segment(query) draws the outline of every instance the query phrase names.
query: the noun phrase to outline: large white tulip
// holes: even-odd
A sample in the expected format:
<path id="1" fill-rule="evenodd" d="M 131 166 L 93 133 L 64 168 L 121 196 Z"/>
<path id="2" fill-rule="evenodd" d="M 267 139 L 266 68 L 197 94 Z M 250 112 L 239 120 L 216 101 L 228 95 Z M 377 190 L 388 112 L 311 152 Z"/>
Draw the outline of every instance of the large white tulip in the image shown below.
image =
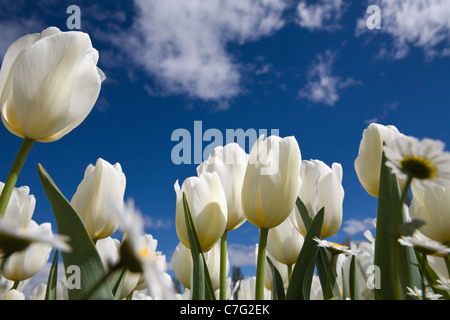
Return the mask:
<path id="1" fill-rule="evenodd" d="M 241 196 L 242 186 L 248 160 L 248 156 L 244 150 L 236 143 L 230 143 L 223 147 L 219 146 L 214 149 L 207 160 L 197 167 L 197 173 L 200 175 L 205 172 L 217 172 L 226 196 L 228 213 L 226 230 L 229 231 L 234 230 L 245 222 L 245 217 L 242 209 Z"/>
<path id="2" fill-rule="evenodd" d="M 359 180 L 361 184 L 368 193 L 374 197 L 378 197 L 381 163 L 383 151 L 383 143 L 388 144 L 401 134 L 396 127 L 391 125 L 387 126 L 375 123 L 371 123 L 363 132 L 363 136 L 360 144 L 357 158 L 355 159 L 354 166 Z"/>
<path id="3" fill-rule="evenodd" d="M 10 46 L 4 57 L 0 73 L 0 108 L 2 120 L 7 129 L 14 134 L 20 137 L 42 142 L 51 142 L 59 139 L 82 123 L 92 109 L 99 95 L 102 82 L 105 78 L 104 74 L 97 66 L 99 56 L 97 50 L 93 48 L 90 38 L 86 33 L 73 31 L 67 32 L 61 32 L 58 28 L 50 27 L 39 33 L 31 34 L 21 37 Z"/>
<path id="4" fill-rule="evenodd" d="M 185 193 L 188 204 L 197 233 L 202 251 L 206 252 L 210 250 L 222 236 L 225 230 L 227 219 L 227 203 L 225 193 L 223 189 L 217 172 L 210 173 L 206 172 L 197 177 L 190 177 L 183 182 L 181 190 L 177 180 L 174 186 L 176 194 L 176 231 L 179 239 L 186 247 L 190 248 L 189 240 L 187 231 L 183 201 L 183 193 Z"/>
<path id="5" fill-rule="evenodd" d="M 259 228 L 269 229 L 275 227 L 285 220 L 291 212 L 295 204 L 300 184 L 299 172 L 301 160 L 300 150 L 296 139 L 292 137 L 281 138 L 276 136 L 271 136 L 264 140 L 262 135 L 255 143 L 252 148 L 249 158 L 248 164 L 243 183 L 242 192 L 242 205 L 245 217 L 251 223 Z"/>
<path id="6" fill-rule="evenodd" d="M 291 267 L 296 261 L 303 245 L 304 240 L 303 236 L 299 233 L 292 223 L 290 218 L 284 220 L 281 224 L 276 227 L 269 230 L 267 244 L 267 250 L 270 255 L 278 261 Z M 294 209 L 291 214 L 291 215 L 295 214 Z"/>
<path id="7" fill-rule="evenodd" d="M 319 160 L 306 160 L 302 162 L 300 172 L 302 183 L 299 194 L 299 197 L 305 205 L 311 218 L 314 218 L 323 206 L 325 211 L 321 237 L 322 239 L 334 235 L 339 229 L 342 222 L 343 208 L 344 190 L 342 184 L 343 173 L 342 166 L 338 163 L 333 163 L 331 168 L 323 162 Z M 290 216 L 292 222 L 297 229 L 302 235 L 306 236 L 307 231 L 297 207 L 295 206 L 296 213 Z"/>
<path id="8" fill-rule="evenodd" d="M 440 242 L 450 242 L 450 187 L 432 186 L 424 188 L 412 182 L 412 189 L 413 199 L 409 211 L 411 218 L 424 220 L 425 224 L 419 230 L 427 237 Z"/>
<path id="9" fill-rule="evenodd" d="M 117 218 L 112 212 L 112 208 L 122 208 L 126 184 L 126 178 L 119 163 L 112 165 L 108 162 L 102 159 L 98 159 L 95 166 L 90 164 L 85 171 L 84 178 L 78 187 L 71 201 L 72 205 L 82 219 L 91 238 L 97 240 L 111 236 L 118 229 L 118 222 Z"/>

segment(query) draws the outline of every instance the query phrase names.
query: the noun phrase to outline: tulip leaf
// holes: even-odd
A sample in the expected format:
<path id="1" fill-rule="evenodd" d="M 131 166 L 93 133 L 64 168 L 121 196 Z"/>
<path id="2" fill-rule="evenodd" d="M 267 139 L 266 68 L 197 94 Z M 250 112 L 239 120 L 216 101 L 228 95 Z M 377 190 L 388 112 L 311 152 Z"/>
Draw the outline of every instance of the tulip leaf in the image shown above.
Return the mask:
<path id="1" fill-rule="evenodd" d="M 215 296 L 206 262 L 202 251 L 198 237 L 192 217 L 185 193 L 183 193 L 183 204 L 187 231 L 189 239 L 191 253 L 193 261 L 193 273 L 191 279 L 191 299 L 196 300 L 204 299 L 211 300 L 215 300 Z"/>
<path id="2" fill-rule="evenodd" d="M 305 205 L 299 197 L 297 197 L 296 204 L 303 222 L 305 226 L 306 230 L 308 230 L 312 222 L 312 220 Z"/>
<path id="3" fill-rule="evenodd" d="M 440 278 L 432 268 L 429 264 L 427 260 L 420 254 L 418 252 L 414 252 L 416 253 L 416 257 L 418 261 L 420 266 L 422 266 L 422 270 L 421 270 L 423 274 L 433 291 L 434 292 L 442 295 L 444 299 L 449 300 L 450 300 L 450 293 L 446 290 L 435 288 L 438 284 L 437 282 Z"/>
<path id="4" fill-rule="evenodd" d="M 401 226 L 405 221 L 401 190 L 396 175 L 390 172 L 389 168 L 385 164 L 387 157 L 383 154 L 381 163 L 376 232 L 375 241 L 375 255 L 374 257 L 375 265 L 379 267 L 381 274 L 379 288 L 375 288 L 375 299 L 384 300 L 396 300 L 403 299 L 405 295 L 407 286 L 411 287 L 420 286 L 420 276 L 412 248 L 401 246 L 397 240 L 400 235 Z"/>
<path id="5" fill-rule="evenodd" d="M 356 266 L 356 259 L 357 259 L 355 255 L 354 254 L 351 258 L 350 268 L 349 277 L 349 284 L 350 298 L 353 300 L 362 300 L 359 283 L 359 280 L 357 272 L 358 272 Z"/>
<path id="6" fill-rule="evenodd" d="M 127 273 L 127 269 L 125 268 L 120 268 L 114 275 L 114 276 L 111 283 L 112 295 L 113 293 L 115 301 L 120 299 L 121 292 L 125 278 Z"/>
<path id="7" fill-rule="evenodd" d="M 272 299 L 275 300 L 285 300 L 285 296 L 284 285 L 282 278 L 279 271 L 278 270 L 270 259 L 269 257 L 266 257 L 268 263 L 270 267 L 272 275 Z"/>
<path id="8" fill-rule="evenodd" d="M 330 262 L 327 255 L 325 248 L 321 247 L 319 250 L 316 262 L 317 270 L 323 292 L 325 293 L 328 280 L 329 275 L 330 276 L 331 290 L 331 296 L 338 299 L 342 299 L 342 297 L 339 286 L 337 282 L 333 271 L 330 275 L 328 271 Z"/>
<path id="9" fill-rule="evenodd" d="M 57 298 L 57 283 L 58 263 L 59 257 L 58 250 L 56 250 L 53 259 L 49 274 L 46 290 L 45 296 L 45 300 L 56 300 Z"/>
<path id="10" fill-rule="evenodd" d="M 324 216 L 324 208 L 322 208 L 314 218 L 305 237 L 303 245 L 292 272 L 291 278 L 286 295 L 286 299 L 291 300 L 304 300 L 305 298 L 303 285 L 306 283 L 310 284 L 312 280 L 311 279 L 313 275 L 310 264 L 315 261 L 318 251 L 317 242 L 313 239 L 316 237 L 320 237 Z"/>
<path id="11" fill-rule="evenodd" d="M 112 300 L 113 296 L 106 278 L 106 273 L 101 259 L 86 229 L 82 220 L 66 198 L 62 194 L 44 168 L 39 163 L 38 168 L 39 177 L 44 190 L 53 210 L 59 234 L 65 235 L 69 237 L 69 244 L 72 249 L 72 252 L 61 252 L 62 258 L 66 272 L 66 277 L 74 280 L 68 284 L 68 295 L 70 300 L 79 300 L 88 297 L 94 300 Z M 70 275 L 69 270 L 76 270 Z"/>

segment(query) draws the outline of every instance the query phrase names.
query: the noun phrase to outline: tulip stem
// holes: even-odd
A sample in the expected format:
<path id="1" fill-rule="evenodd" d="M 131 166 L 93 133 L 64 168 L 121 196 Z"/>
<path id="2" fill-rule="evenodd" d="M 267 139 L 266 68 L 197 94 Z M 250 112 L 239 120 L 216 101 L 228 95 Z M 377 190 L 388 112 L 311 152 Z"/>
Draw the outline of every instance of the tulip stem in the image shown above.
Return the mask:
<path id="1" fill-rule="evenodd" d="M 264 300 L 264 284 L 265 272 L 266 254 L 266 250 L 268 234 L 268 229 L 261 227 L 260 230 L 260 235 L 258 249 L 258 253 L 256 271 L 256 281 L 255 296 L 255 300 Z"/>
<path id="2" fill-rule="evenodd" d="M 35 141 L 25 137 L 9 173 L 4 186 L 0 198 L 0 219 L 5 214 L 9 200 L 17 181 L 19 174 L 30 151 Z"/>
<path id="3" fill-rule="evenodd" d="M 227 230 L 225 230 L 221 238 L 220 251 L 220 300 L 226 300 L 226 294 L 227 288 L 226 283 L 226 279 L 227 273 L 226 275 L 227 255 Z"/>

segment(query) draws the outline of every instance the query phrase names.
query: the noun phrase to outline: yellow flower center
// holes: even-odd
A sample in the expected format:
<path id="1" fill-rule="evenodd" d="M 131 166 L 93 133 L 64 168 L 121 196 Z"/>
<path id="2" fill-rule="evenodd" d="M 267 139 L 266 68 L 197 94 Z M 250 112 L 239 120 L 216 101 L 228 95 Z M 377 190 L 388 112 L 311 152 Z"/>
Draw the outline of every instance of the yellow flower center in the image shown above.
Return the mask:
<path id="1" fill-rule="evenodd" d="M 138 256 L 142 258 L 147 258 L 149 254 L 148 248 L 146 247 L 141 248 L 138 252 Z"/>
<path id="2" fill-rule="evenodd" d="M 433 179 L 436 175 L 436 168 L 428 159 L 416 156 L 405 156 L 400 162 L 401 169 L 404 173 L 413 178 L 422 179 Z"/>

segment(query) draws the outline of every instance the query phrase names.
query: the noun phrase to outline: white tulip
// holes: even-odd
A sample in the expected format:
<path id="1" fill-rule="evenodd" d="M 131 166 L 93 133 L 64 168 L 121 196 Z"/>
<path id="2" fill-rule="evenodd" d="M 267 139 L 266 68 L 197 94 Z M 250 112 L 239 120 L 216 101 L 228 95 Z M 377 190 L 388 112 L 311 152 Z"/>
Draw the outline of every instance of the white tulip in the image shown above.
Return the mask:
<path id="1" fill-rule="evenodd" d="M 97 66 L 99 56 L 98 51 L 93 48 L 90 38 L 86 33 L 73 31 L 67 32 L 62 32 L 57 28 L 51 27 L 40 33 L 26 35 L 13 43 L 5 54 L 0 73 L 0 109 L 3 123 L 9 131 L 18 136 L 42 142 L 51 142 L 59 139 L 81 124 L 91 111 L 99 95 L 102 82 L 105 78 L 104 74 Z"/>
<path id="2" fill-rule="evenodd" d="M 344 190 L 342 186 L 342 176 L 343 178 L 342 166 L 338 163 L 333 163 L 331 168 L 319 160 L 314 160 L 308 161 L 306 160 L 302 162 L 300 173 L 302 183 L 299 194 L 299 197 L 305 205 L 311 218 L 314 218 L 321 208 L 325 208 L 324 219 L 321 234 L 322 239 L 334 235 L 339 229 L 342 222 L 343 208 Z M 307 231 L 297 207 L 295 206 L 296 213 L 290 216 L 292 223 L 302 235 L 306 236 Z"/>
<path id="3" fill-rule="evenodd" d="M 424 188 L 413 182 L 411 190 L 412 188 L 413 199 L 409 211 L 411 218 L 424 220 L 425 224 L 419 229 L 421 233 L 430 239 L 444 243 L 446 242 L 450 242 L 450 187 L 434 186 L 428 186 Z"/>
<path id="4" fill-rule="evenodd" d="M 358 178 L 361 184 L 368 193 L 374 197 L 378 197 L 381 163 L 383 151 L 383 143 L 390 144 L 397 137 L 401 136 L 401 134 L 396 127 L 391 125 L 387 126 L 375 123 L 372 123 L 364 130 L 362 139 L 359 147 L 358 156 L 355 160 L 354 165 Z"/>
<path id="5" fill-rule="evenodd" d="M 209 251 L 223 235 L 227 221 L 227 203 L 225 193 L 223 189 L 217 172 L 210 173 L 206 172 L 197 177 L 186 178 L 180 190 L 180 188 L 177 180 L 174 187 L 176 194 L 176 231 L 179 239 L 186 247 L 190 248 L 189 240 L 187 230 L 183 202 L 183 193 L 185 193 L 186 197 L 201 247 L 203 252 Z"/>
<path id="6" fill-rule="evenodd" d="M 303 245 L 304 239 L 302 235 L 298 232 L 291 222 L 291 219 L 288 218 L 276 227 L 269 230 L 267 244 L 267 249 L 269 254 L 275 259 L 280 262 L 289 266 L 292 266 L 296 261 Z M 291 214 L 295 214 L 294 209 Z"/>
<path id="7" fill-rule="evenodd" d="M 113 208 L 121 209 L 123 205 L 123 201 L 126 183 L 126 178 L 119 163 L 113 165 L 102 159 L 98 159 L 95 166 L 90 163 L 85 172 L 84 177 L 72 199 L 71 204 L 80 216 L 84 223 L 89 234 L 92 239 L 101 239 L 112 235 L 118 229 L 118 221 L 116 216 L 111 213 Z"/>
<path id="8" fill-rule="evenodd" d="M 297 197 L 300 184 L 300 180 L 299 173 L 301 158 L 300 150 L 296 139 L 292 137 L 281 138 L 276 136 L 271 136 L 264 140 L 262 135 L 254 144 L 251 151 L 242 189 L 242 205 L 244 214 L 248 221 L 259 228 L 269 229 L 277 226 L 287 218 L 293 209 Z"/>
<path id="9" fill-rule="evenodd" d="M 200 175 L 205 172 L 217 172 L 226 196 L 228 213 L 226 230 L 229 231 L 234 230 L 245 222 L 245 217 L 242 209 L 241 196 L 242 186 L 248 160 L 248 156 L 244 150 L 236 143 L 226 144 L 224 147 L 219 146 L 214 149 L 207 160 L 197 167 L 197 173 Z"/>
<path id="10" fill-rule="evenodd" d="M 189 289 L 191 285 L 191 275 L 193 266 L 191 250 L 185 246 L 180 242 L 176 248 L 173 255 L 172 260 L 173 269 L 176 276 L 178 280 L 184 286 Z M 218 242 L 212 249 L 204 254 L 205 259 L 208 270 L 211 280 L 212 286 L 214 291 L 218 290 L 220 286 L 220 245 Z M 226 271 L 227 275 L 229 271 L 229 261 L 227 257 Z"/>
<path id="11" fill-rule="evenodd" d="M 25 300 L 25 295 L 21 292 L 17 290 L 13 289 L 11 290 L 10 290 L 2 296 L 0 300 Z"/>
<path id="12" fill-rule="evenodd" d="M 2 274 L 6 279 L 14 281 L 22 281 L 30 278 L 42 269 L 48 260 L 53 247 L 46 243 L 41 243 L 37 242 L 31 244 L 24 250 L 14 253 L 7 258 L 3 266 Z M 45 223 L 38 225 L 35 221 L 30 220 L 27 226 L 27 232 L 41 234 L 46 237 L 52 237 L 51 224 L 49 223 Z"/>

